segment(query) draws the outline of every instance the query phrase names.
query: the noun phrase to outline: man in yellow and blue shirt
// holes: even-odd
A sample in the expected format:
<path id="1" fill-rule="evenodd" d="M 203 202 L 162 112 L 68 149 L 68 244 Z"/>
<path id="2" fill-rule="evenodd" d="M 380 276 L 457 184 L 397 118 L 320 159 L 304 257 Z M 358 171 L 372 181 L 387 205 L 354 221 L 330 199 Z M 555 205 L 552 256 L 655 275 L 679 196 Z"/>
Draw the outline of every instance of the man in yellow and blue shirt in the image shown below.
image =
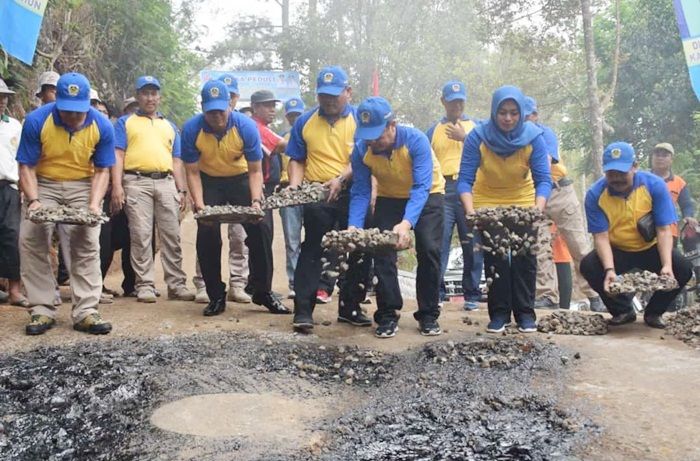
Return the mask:
<path id="1" fill-rule="evenodd" d="M 456 224 L 462 250 L 463 260 L 462 290 L 464 301 L 463 308 L 469 311 L 478 309 L 481 293 L 479 286 L 483 268 L 483 253 L 475 250 L 474 246 L 478 241 L 478 234 L 471 238 L 467 236 L 474 231 L 468 228 L 463 208 L 456 190 L 463 147 L 465 137 L 475 126 L 474 122 L 464 114 L 467 92 L 465 84 L 460 81 L 452 80 L 443 85 L 441 102 L 445 110 L 445 116 L 427 131 L 427 135 L 440 166 L 446 182 L 444 204 L 444 228 L 441 253 L 441 281 L 444 277 L 450 253 L 453 232 Z M 445 285 L 442 280 L 440 292 L 441 301 L 445 296 Z"/>
<path id="2" fill-rule="evenodd" d="M 313 328 L 312 314 L 317 302 L 316 298 L 322 269 L 321 259 L 323 255 L 320 243 L 324 234 L 332 229 L 346 229 L 347 223 L 348 192 L 342 187 L 352 179 L 350 160 L 356 125 L 354 108 L 350 104 L 352 89 L 348 81 L 348 76 L 342 68 L 335 66 L 322 68 L 318 75 L 316 92 L 319 106 L 305 113 L 297 119 L 292 129 L 286 152 L 290 159 L 288 169 L 290 187 L 297 187 L 304 181 L 325 183 L 330 189 L 328 202 L 305 205 L 303 215 L 305 238 L 302 244 L 294 276 L 295 290 L 295 311 L 293 326 L 296 330 L 307 332 Z M 345 308 L 341 305 L 339 309 L 338 321 L 358 326 L 369 326 L 372 322 L 361 311 Z M 341 282 L 341 299 L 344 290 Z"/>
<path id="3" fill-rule="evenodd" d="M 180 137 L 177 128 L 158 111 L 160 103 L 160 83 L 154 76 L 142 76 L 136 80 L 136 96 L 140 109 L 135 113 L 123 116 L 118 121 L 115 128 L 117 161 L 112 172 L 112 200 L 113 210 L 117 211 L 124 206 L 129 223 L 132 265 L 136 276 L 137 301 L 148 303 L 156 302 L 154 259 L 152 249 L 154 225 L 158 227 L 161 257 L 169 299 L 182 300 L 194 300 L 194 295 L 186 287 L 186 275 L 182 268 L 179 213 L 186 205 L 186 189 L 180 153 Z"/>
<path id="4" fill-rule="evenodd" d="M 86 77 L 76 73 L 66 73 L 57 81 L 56 103 L 49 103 L 30 113 L 25 120 L 16 159 L 20 166 L 20 186 L 25 196 L 27 211 L 36 210 L 44 206 L 65 205 L 78 208 L 86 208 L 92 213 L 101 214 L 101 205 L 109 180 L 109 168 L 115 163 L 114 146 L 114 131 L 110 121 L 90 106 L 90 86 Z M 72 263 L 69 267 L 73 302 L 72 318 L 74 329 L 94 334 L 104 334 L 111 331 L 111 324 L 102 320 L 97 310 L 102 288 L 99 253 L 99 227 L 72 225 L 65 227 L 68 237 Z M 54 288 L 55 283 L 49 257 L 49 241 L 55 225 L 47 223 L 37 224 L 25 218 L 20 226 L 20 244 L 21 276 L 26 288 L 31 309 L 31 321 L 26 328 L 27 335 L 41 335 L 55 324 Z"/>
<path id="5" fill-rule="evenodd" d="M 592 185 L 586 194 L 585 205 L 589 231 L 593 234 L 594 250 L 581 261 L 581 272 L 593 289 L 597 292 L 612 315 L 609 324 L 618 325 L 634 322 L 637 318 L 632 306 L 632 294 L 613 296 L 609 294 L 609 285 L 618 275 L 635 268 L 677 278 L 679 288 L 669 291 L 656 291 L 645 308 L 644 320 L 647 325 L 654 328 L 665 328 L 661 317 L 692 276 L 692 266 L 673 246 L 672 226 L 676 221 L 676 215 L 670 194 L 663 180 L 652 173 L 637 170 L 634 150 L 630 144 L 623 142 L 615 142 L 606 147 L 603 156 L 603 168 L 605 176 Z M 644 234 L 639 229 L 647 224 Z"/>
<path id="6" fill-rule="evenodd" d="M 182 158 L 185 163 L 187 179 L 196 212 L 207 206 L 232 205 L 260 207 L 263 196 L 262 151 L 259 132 L 253 120 L 239 112 L 232 111 L 229 104 L 230 96 L 225 84 L 219 80 L 206 82 L 201 91 L 203 114 L 196 115 L 186 122 L 183 128 L 183 149 Z M 272 216 L 269 210 L 260 222 L 243 224 L 247 237 L 245 242 L 249 249 L 252 296 L 252 303 L 265 306 L 272 314 L 287 314 L 291 313 L 271 292 L 273 269 L 272 242 Z M 198 222 L 197 241 L 197 255 L 210 302 L 202 313 L 206 316 L 220 315 L 226 309 L 226 286 L 221 280 L 221 226 Z"/>
<path id="7" fill-rule="evenodd" d="M 440 250 L 443 231 L 443 208 L 445 181 L 438 162 L 424 133 L 414 128 L 397 124 L 394 114 L 388 102 L 380 97 L 371 97 L 362 102 L 357 110 L 358 118 L 357 140 L 352 155 L 352 165 L 354 177 L 349 208 L 348 228 L 363 228 L 372 190 L 372 176 L 376 177 L 377 189 L 374 218 L 374 223 L 380 230 L 392 230 L 399 235 L 398 249 L 408 248 L 410 241 L 410 231 L 414 229 L 418 262 L 416 284 L 418 311 L 414 313 L 422 335 L 440 335 L 441 330 L 437 320 L 439 316 Z M 376 289 L 377 309 L 373 318 L 378 325 L 375 334 L 381 338 L 393 337 L 398 329 L 398 312 L 403 304 L 397 274 L 397 256 L 394 252 L 374 254 L 374 269 L 379 282 Z M 365 271 L 353 258 L 347 278 L 347 287 L 343 303 L 357 309 L 364 296 L 359 286 Z"/>

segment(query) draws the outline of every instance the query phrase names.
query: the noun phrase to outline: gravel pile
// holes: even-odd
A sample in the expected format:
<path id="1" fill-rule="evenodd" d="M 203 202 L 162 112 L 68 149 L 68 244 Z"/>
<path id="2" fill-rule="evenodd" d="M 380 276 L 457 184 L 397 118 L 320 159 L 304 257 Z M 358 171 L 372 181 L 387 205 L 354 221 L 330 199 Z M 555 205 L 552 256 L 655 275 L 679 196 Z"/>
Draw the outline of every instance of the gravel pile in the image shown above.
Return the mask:
<path id="1" fill-rule="evenodd" d="M 264 199 L 262 209 L 273 209 L 301 205 L 311 203 L 323 202 L 327 200 L 330 192 L 329 188 L 320 183 L 302 183 L 301 186 L 284 188 Z"/>
<path id="2" fill-rule="evenodd" d="M 484 208 L 477 210 L 475 214 L 467 216 L 467 223 L 482 231 L 483 242 L 482 249 L 498 256 L 506 256 L 509 251 L 514 253 L 529 252 L 535 254 L 542 249 L 546 249 L 551 240 L 551 232 L 539 232 L 540 226 L 549 226 L 552 222 L 541 212 L 535 208 L 529 208 L 511 206 L 505 207 Z"/>
<path id="3" fill-rule="evenodd" d="M 333 230 L 325 234 L 322 240 L 322 247 L 328 250 L 340 253 L 350 253 L 354 251 L 370 252 L 374 252 L 386 250 L 393 250 L 398 242 L 398 235 L 390 230 L 381 231 L 375 227 L 369 229 L 340 230 L 342 231 Z"/>
<path id="4" fill-rule="evenodd" d="M 696 305 L 686 309 L 680 310 L 666 318 L 666 333 L 672 335 L 678 339 L 695 348 L 700 348 L 700 306 Z"/>
<path id="5" fill-rule="evenodd" d="M 614 282 L 610 283 L 609 290 L 611 294 L 625 294 L 641 292 L 653 292 L 658 290 L 669 291 L 678 288 L 678 284 L 675 278 L 665 275 L 659 275 L 645 270 L 641 272 L 632 272 L 620 275 L 617 278 Z"/>
<path id="6" fill-rule="evenodd" d="M 608 326 L 607 322 L 603 316 L 599 314 L 588 314 L 575 311 L 556 311 L 538 320 L 538 331 L 546 333 L 550 333 L 566 335 L 581 335 L 586 336 L 607 334 L 608 330 Z"/>
<path id="7" fill-rule="evenodd" d="M 215 223 L 241 223 L 254 222 L 260 218 L 264 217 L 265 212 L 257 208 L 247 206 L 227 205 L 221 205 L 217 206 L 208 206 L 194 214 L 194 218 L 199 221 Z"/>
<path id="8" fill-rule="evenodd" d="M 80 225 L 87 225 L 92 227 L 100 225 L 109 221 L 109 218 L 103 213 L 99 215 L 92 212 L 86 208 L 75 208 L 68 206 L 60 205 L 55 207 L 47 206 L 43 206 L 36 210 L 28 211 L 27 218 L 35 223 L 50 223 Z"/>
<path id="9" fill-rule="evenodd" d="M 394 355 L 354 347 L 321 345 L 287 335 L 216 333 L 174 338 L 166 336 L 154 339 L 90 341 L 62 348 L 43 348 L 11 356 L 0 356 L 0 460 L 134 460 L 181 459 L 330 460 L 348 459 L 369 460 L 419 459 L 484 460 L 556 459 L 571 454 L 592 430 L 573 410 L 563 410 L 556 405 L 557 387 L 565 382 L 563 352 L 550 344 L 509 339 L 468 342 L 432 343 L 419 350 Z M 240 437 L 203 438 L 164 431 L 150 426 L 149 417 L 159 405 L 194 395 L 232 392 L 254 394 L 271 392 L 292 398 L 334 398 L 345 404 L 346 396 L 355 396 L 348 410 L 311 423 L 311 429 L 327 433 L 320 446 L 312 449 L 304 442 L 287 452 Z M 549 383 L 539 391 L 534 383 Z M 260 453 L 252 457 L 243 454 Z"/>

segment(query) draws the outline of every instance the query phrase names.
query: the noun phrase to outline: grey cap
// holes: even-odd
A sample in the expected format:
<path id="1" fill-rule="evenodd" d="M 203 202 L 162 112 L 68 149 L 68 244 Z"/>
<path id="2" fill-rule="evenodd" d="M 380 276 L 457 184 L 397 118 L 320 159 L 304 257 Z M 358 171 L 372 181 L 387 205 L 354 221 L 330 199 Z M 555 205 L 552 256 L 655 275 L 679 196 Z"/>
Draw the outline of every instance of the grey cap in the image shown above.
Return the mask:
<path id="1" fill-rule="evenodd" d="M 0 94 L 15 94 L 15 92 L 9 89 L 7 85 L 4 80 L 0 79 Z"/>
<path id="2" fill-rule="evenodd" d="M 276 102 L 280 102 L 280 100 L 276 98 L 272 92 L 268 90 L 258 90 L 252 94 L 250 100 L 251 104 L 267 102 L 273 101 Z"/>

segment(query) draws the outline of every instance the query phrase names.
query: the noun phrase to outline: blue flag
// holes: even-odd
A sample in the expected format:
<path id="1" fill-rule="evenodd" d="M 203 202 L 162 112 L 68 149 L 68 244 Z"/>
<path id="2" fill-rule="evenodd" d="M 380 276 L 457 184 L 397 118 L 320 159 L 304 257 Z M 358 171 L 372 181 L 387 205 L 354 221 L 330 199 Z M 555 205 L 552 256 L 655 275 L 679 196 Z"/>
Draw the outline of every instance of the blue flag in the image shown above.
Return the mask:
<path id="1" fill-rule="evenodd" d="M 700 1 L 696 0 L 674 0 L 674 4 L 679 28 L 690 76 L 691 84 L 699 101 L 700 99 Z"/>
<path id="2" fill-rule="evenodd" d="M 0 0 L 0 45 L 5 51 L 28 65 L 32 65 L 34 55 L 44 13 L 49 0 Z"/>

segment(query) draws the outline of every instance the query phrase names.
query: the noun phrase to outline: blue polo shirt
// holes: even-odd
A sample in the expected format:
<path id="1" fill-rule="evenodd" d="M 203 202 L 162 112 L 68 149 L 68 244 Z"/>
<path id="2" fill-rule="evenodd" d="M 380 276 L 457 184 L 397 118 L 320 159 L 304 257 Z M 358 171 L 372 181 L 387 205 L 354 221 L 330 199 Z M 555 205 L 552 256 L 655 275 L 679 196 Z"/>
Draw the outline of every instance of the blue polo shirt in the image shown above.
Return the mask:
<path id="1" fill-rule="evenodd" d="M 114 140 L 114 129 L 108 119 L 92 107 L 88 110 L 84 124 L 78 129 L 73 131 L 67 128 L 61 121 L 59 112 L 54 103 L 49 103 L 31 112 L 25 119 L 17 154 L 18 163 L 36 168 L 36 175 L 55 181 L 67 181 L 84 179 L 92 176 L 95 168 L 107 168 L 115 164 Z"/>
<path id="2" fill-rule="evenodd" d="M 349 225 L 360 228 L 364 226 L 365 217 L 371 196 L 371 176 L 375 176 L 377 183 L 377 197 L 408 199 L 405 207 L 404 218 L 415 228 L 430 193 L 444 193 L 445 179 L 441 173 L 440 166 L 425 134 L 417 129 L 397 124 L 395 145 L 390 152 L 375 153 L 361 140 L 356 142 L 351 158 L 353 173 L 353 182 L 351 190 L 349 212 Z"/>
<path id="3" fill-rule="evenodd" d="M 182 160 L 186 163 L 192 163 L 199 162 L 199 170 L 210 176 L 223 177 L 236 176 L 248 172 L 248 162 L 261 161 L 263 157 L 260 135 L 255 122 L 249 117 L 239 112 L 232 111 L 229 116 L 225 132 L 221 136 L 214 133 L 206 122 L 203 114 L 195 115 L 184 124 L 182 135 Z"/>
<path id="4" fill-rule="evenodd" d="M 611 246 L 620 250 L 636 252 L 645 250 L 656 244 L 656 240 L 646 242 L 637 229 L 637 222 L 645 215 L 651 212 L 657 227 L 670 225 L 676 223 L 676 212 L 670 194 L 663 180 L 649 172 L 637 171 L 634 176 L 632 191 L 625 195 L 619 194 L 609 189 L 605 176 L 595 182 L 587 192 L 585 200 L 585 206 L 589 232 L 594 233 L 608 232 Z"/>

